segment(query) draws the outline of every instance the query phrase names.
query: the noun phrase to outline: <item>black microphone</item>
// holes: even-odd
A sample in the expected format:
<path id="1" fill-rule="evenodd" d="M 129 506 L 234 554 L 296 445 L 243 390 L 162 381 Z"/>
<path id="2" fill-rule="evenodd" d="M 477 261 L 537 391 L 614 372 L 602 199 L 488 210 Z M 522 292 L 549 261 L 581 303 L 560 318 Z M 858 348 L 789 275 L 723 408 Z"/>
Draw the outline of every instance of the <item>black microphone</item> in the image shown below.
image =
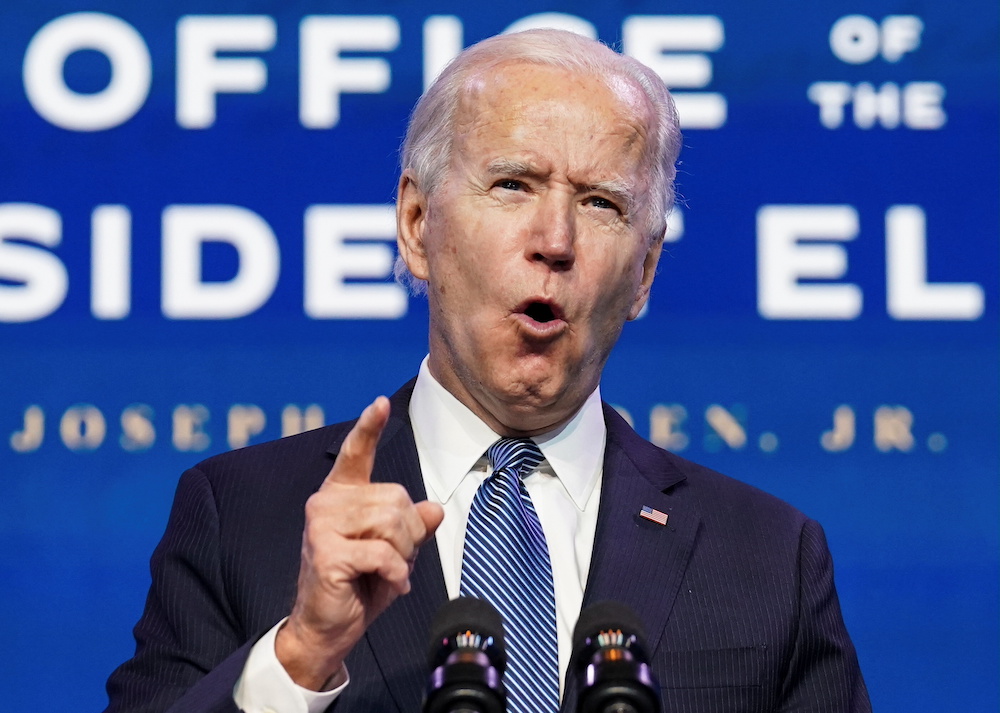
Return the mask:
<path id="1" fill-rule="evenodd" d="M 461 597 L 448 602 L 438 611 L 431 628 L 429 659 L 431 671 L 424 699 L 423 713 L 506 713 L 506 694 L 501 677 L 506 665 L 502 620 L 498 611 L 489 603 L 473 597 Z"/>
<path id="2" fill-rule="evenodd" d="M 648 656 L 638 617 L 626 605 L 605 600 L 583 610 L 574 630 L 571 668 L 576 674 L 579 692 L 577 713 L 659 713 L 661 709 L 659 686 L 648 663 Z"/>

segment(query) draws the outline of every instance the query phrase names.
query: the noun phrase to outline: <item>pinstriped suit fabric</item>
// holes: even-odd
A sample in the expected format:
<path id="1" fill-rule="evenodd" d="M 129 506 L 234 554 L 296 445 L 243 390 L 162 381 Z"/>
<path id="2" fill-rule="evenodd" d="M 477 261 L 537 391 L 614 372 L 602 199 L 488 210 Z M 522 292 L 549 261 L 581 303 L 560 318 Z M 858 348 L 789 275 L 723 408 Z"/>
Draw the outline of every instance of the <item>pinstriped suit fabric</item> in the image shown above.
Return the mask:
<path id="1" fill-rule="evenodd" d="M 852 645 L 844 627 L 833 584 L 830 555 L 820 526 L 772 496 L 669 454 L 663 455 L 683 469 L 686 479 L 659 493 L 641 479 L 627 477 L 646 467 L 630 449 L 614 450 L 604 465 L 619 474 L 619 497 L 609 501 L 603 497 L 596 539 L 617 536 L 616 548 L 596 550 L 584 606 L 598 599 L 590 593 L 598 591 L 637 608 L 643 614 L 653 645 L 652 664 L 662 685 L 664 712 L 751 711 L 870 711 L 869 700 Z M 666 528 L 637 516 L 639 502 L 670 514 Z M 636 576 L 635 562 L 649 563 L 642 576 Z"/>
<path id="2" fill-rule="evenodd" d="M 654 671 L 662 684 L 665 713 L 771 712 L 868 713 L 870 706 L 853 647 L 844 627 L 833 584 L 830 556 L 820 526 L 778 499 L 654 447 L 636 435 L 609 407 L 605 410 L 608 433 L 600 511 L 584 605 L 607 598 L 630 604 L 645 625 Z M 108 685 L 113 713 L 198 713 L 235 710 L 231 693 L 252 642 L 290 610 L 295 591 L 305 501 L 322 484 L 351 422 L 213 457 L 182 476 L 165 535 L 151 561 L 153 579 L 145 612 L 136 628 L 137 654 L 113 674 Z M 371 627 L 347 660 L 352 682 L 335 706 L 337 713 L 416 713 L 426 681 L 427 631 L 435 612 L 447 599 L 434 541 L 422 548 L 411 577 L 413 592 L 397 600 Z M 373 480 L 401 482 L 415 501 L 425 497 L 407 412 L 409 387 L 392 397 L 392 414 L 378 450 Z M 671 515 L 667 527 L 647 521 L 637 515 L 644 505 Z M 575 711 L 575 682 L 568 680 L 560 711 Z"/>

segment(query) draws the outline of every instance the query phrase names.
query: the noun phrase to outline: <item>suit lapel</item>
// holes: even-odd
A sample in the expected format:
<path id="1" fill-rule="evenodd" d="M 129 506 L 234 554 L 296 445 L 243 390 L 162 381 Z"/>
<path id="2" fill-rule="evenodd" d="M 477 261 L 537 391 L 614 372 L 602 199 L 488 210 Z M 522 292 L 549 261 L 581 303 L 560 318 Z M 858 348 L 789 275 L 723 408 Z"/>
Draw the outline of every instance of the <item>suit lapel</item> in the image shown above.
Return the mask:
<path id="1" fill-rule="evenodd" d="M 660 639 L 692 552 L 700 520 L 697 513 L 685 510 L 673 490 L 686 478 L 666 453 L 638 436 L 610 407 L 604 406 L 608 432 L 600 506 L 593 553 L 583 607 L 607 599 L 628 605 L 644 623 L 646 638 L 653 650 Z M 576 708 L 575 676 L 569 673 L 562 709 L 570 712 Z M 667 525 L 660 525 L 638 516 L 644 505 L 668 514 Z"/>
<path id="2" fill-rule="evenodd" d="M 371 624 L 365 635 L 392 697 L 401 713 L 418 710 L 427 681 L 426 659 L 428 643 L 427 637 L 434 615 L 447 599 L 447 595 L 435 539 L 431 539 L 420 548 L 411 578 L 411 592 L 399 598 Z M 391 417 L 378 446 L 372 477 L 373 482 L 396 482 L 404 485 L 414 503 L 427 498 L 408 414 L 408 405 L 413 384 L 412 380 L 391 398 Z M 339 450 L 340 443 L 336 443 L 330 450 Z"/>

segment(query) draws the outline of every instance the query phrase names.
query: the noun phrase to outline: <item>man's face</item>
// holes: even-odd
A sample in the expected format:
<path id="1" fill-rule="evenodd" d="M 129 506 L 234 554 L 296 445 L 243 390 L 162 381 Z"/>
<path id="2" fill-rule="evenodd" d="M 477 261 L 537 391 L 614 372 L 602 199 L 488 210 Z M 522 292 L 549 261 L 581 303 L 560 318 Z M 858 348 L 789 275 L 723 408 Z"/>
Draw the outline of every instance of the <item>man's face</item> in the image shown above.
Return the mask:
<path id="1" fill-rule="evenodd" d="M 626 319 L 635 318 L 644 303 L 659 254 L 659 240 L 652 246 L 644 230 L 648 168 L 644 160 L 648 110 L 642 94 L 624 83 L 615 92 L 596 78 L 553 67 L 511 63 L 481 79 L 459 105 L 451 163 L 442 184 L 427 196 L 408 174 L 401 179 L 399 205 L 400 249 L 414 275 L 427 280 L 430 311 L 430 369 L 439 382 L 501 434 L 529 434 L 551 429 L 569 419 L 597 385 L 604 365 Z"/>

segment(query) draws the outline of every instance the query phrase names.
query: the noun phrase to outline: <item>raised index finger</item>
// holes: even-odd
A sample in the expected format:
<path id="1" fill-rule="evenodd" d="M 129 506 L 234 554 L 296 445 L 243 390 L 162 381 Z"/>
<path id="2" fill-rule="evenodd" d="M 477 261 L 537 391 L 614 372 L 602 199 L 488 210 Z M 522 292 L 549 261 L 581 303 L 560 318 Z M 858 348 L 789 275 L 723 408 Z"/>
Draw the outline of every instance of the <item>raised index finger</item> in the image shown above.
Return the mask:
<path id="1" fill-rule="evenodd" d="M 390 410 L 389 400 L 384 396 L 378 396 L 362 413 L 354 426 L 345 438 L 335 462 L 323 485 L 332 482 L 343 484 L 363 485 L 370 482 L 377 444 L 387 421 Z"/>

